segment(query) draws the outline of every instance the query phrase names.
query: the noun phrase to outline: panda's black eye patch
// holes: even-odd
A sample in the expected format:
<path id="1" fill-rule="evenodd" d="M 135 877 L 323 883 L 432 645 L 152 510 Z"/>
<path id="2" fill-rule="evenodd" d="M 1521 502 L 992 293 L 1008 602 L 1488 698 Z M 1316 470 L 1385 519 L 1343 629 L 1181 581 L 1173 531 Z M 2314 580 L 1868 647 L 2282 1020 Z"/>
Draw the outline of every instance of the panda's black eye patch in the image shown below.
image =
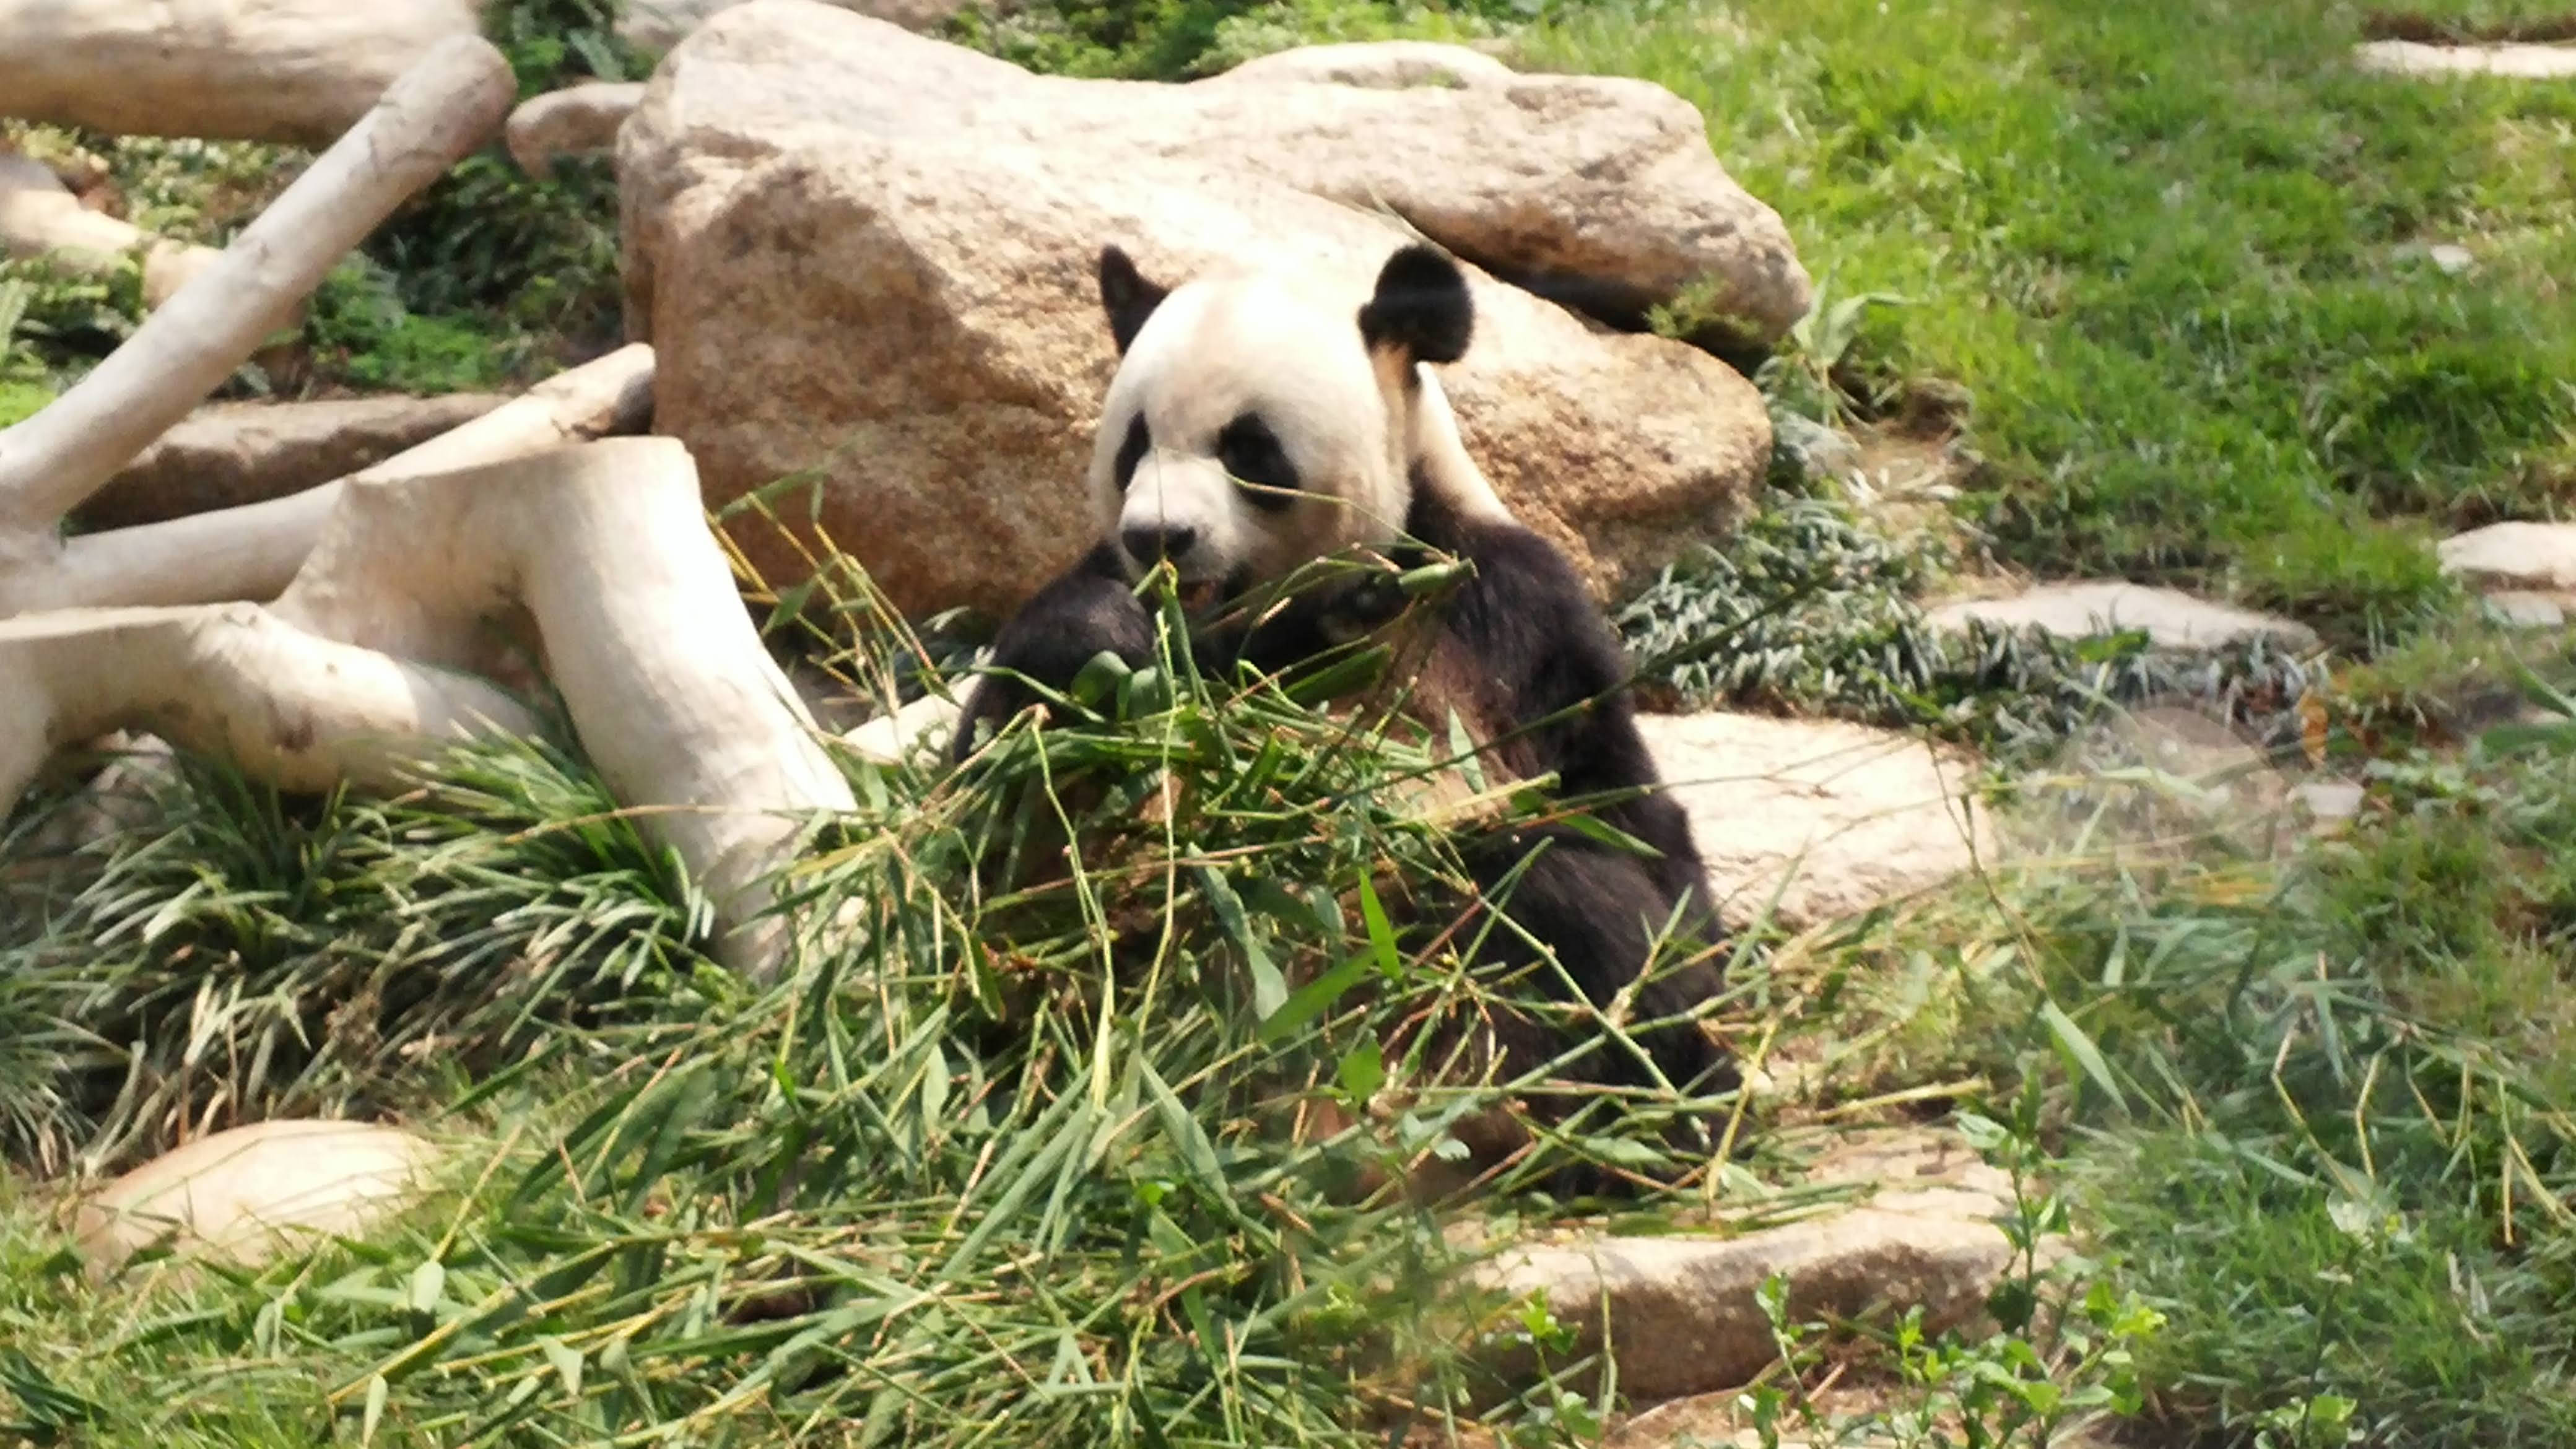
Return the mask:
<path id="1" fill-rule="evenodd" d="M 1282 511 L 1293 506 L 1300 483 L 1296 470 L 1274 432 L 1257 414 L 1243 413 L 1225 426 L 1217 437 L 1217 459 L 1231 477 L 1244 486 L 1243 493 L 1255 506 L 1272 511 Z"/>
<path id="2" fill-rule="evenodd" d="M 1151 445 L 1145 421 L 1141 413 L 1131 419 L 1114 462 L 1114 477 L 1116 485 L 1122 493 L 1129 487 L 1134 474 Z"/>

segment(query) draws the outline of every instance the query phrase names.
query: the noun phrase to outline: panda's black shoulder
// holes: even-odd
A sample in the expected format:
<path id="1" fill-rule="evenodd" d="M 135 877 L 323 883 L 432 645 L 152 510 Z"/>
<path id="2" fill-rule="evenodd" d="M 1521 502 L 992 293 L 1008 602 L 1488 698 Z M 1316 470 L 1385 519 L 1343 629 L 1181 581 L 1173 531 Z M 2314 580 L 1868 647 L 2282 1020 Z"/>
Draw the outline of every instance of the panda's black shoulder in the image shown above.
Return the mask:
<path id="1" fill-rule="evenodd" d="M 1515 722 L 1525 722 L 1623 690 L 1627 677 L 1626 654 L 1579 573 L 1557 546 L 1518 523 L 1463 519 L 1432 501 L 1417 501 L 1408 530 L 1424 544 L 1472 563 L 1475 577 L 1452 604 L 1446 629 L 1503 684 L 1509 712 Z"/>

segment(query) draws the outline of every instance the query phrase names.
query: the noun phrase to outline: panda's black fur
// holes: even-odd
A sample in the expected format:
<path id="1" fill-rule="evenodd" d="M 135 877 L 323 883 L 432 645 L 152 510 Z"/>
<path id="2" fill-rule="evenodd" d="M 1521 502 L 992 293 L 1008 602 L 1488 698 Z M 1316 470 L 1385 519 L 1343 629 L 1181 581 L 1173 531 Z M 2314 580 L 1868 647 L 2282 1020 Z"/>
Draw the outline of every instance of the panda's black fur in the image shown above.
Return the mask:
<path id="1" fill-rule="evenodd" d="M 1413 704 L 1436 719 L 1454 710 L 1508 772 L 1525 779 L 1553 772 L 1565 797 L 1609 797 L 1590 813 L 1657 852 L 1644 858 L 1560 825 L 1481 836 L 1463 847 L 1479 886 L 1492 891 L 1536 846 L 1545 845 L 1510 889 L 1503 913 L 1552 951 L 1591 1002 L 1602 1004 L 1637 980 L 1664 925 L 1679 913 L 1684 946 L 1699 942 L 1696 962 L 1662 971 L 1637 994 L 1630 1020 L 1684 1017 L 1720 990 L 1720 925 L 1706 905 L 1704 867 L 1684 811 L 1666 792 L 1636 723 L 1623 649 L 1567 559 L 1539 535 L 1506 520 L 1464 514 L 1421 486 L 1418 471 L 1403 531 L 1422 546 L 1472 563 L 1472 575 L 1446 600 Z M 1060 690 L 1102 650 L 1141 669 L 1155 657 L 1155 626 L 1121 543 L 1106 537 L 1069 570 L 1039 590 L 1004 627 L 956 727 L 955 757 L 969 756 L 985 723 L 999 724 L 1034 700 L 1013 673 Z M 1428 247 L 1410 246 L 1395 253 L 1354 321 L 1372 352 L 1395 350 L 1409 362 L 1445 363 L 1464 355 L 1474 323 L 1466 284 L 1456 265 Z M 1267 673 L 1285 671 L 1399 611 L 1402 597 L 1380 577 L 1371 586 L 1263 612 L 1254 627 L 1192 641 L 1202 667 L 1247 662 Z M 1688 1090 L 1723 1092 L 1735 1082 L 1734 1069 L 1703 1031 L 1684 1021 L 1637 1037 L 1665 1079 Z M 1122 358 L 1169 291 L 1146 281 L 1114 246 L 1100 258 L 1099 293 Z M 1498 1028 L 1507 1068 L 1556 1056 L 1564 1044 L 1523 1022 Z M 1625 1053 L 1607 1046 L 1589 1055 L 1591 1077 L 1621 1085 L 1644 1085 L 1648 1074 Z M 1515 964 L 1536 959 L 1515 931 L 1498 928 L 1484 934 L 1488 956 Z M 1115 461 L 1121 488 L 1144 450 L 1140 412 Z M 1257 445 L 1225 465 L 1237 479 L 1264 467 Z"/>

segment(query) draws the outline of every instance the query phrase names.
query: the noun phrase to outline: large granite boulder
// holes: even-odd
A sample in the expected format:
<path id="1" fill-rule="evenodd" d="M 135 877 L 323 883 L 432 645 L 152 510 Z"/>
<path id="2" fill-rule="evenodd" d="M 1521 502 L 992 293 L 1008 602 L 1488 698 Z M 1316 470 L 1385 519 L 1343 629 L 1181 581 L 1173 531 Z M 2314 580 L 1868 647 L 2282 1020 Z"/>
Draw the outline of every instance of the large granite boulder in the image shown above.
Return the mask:
<path id="1" fill-rule="evenodd" d="M 1776 215 L 1727 180 L 1691 107 L 1651 84 L 1581 77 L 1514 77 L 1399 89 L 1257 76 L 1173 85 L 1050 78 L 809 0 L 753 0 L 720 13 L 670 55 L 619 140 L 631 329 L 657 346 L 657 428 L 687 441 L 718 506 L 787 478 L 769 504 L 799 538 L 737 512 L 734 536 L 774 583 L 801 576 L 817 533 L 850 552 L 903 610 L 1010 609 L 1089 542 L 1081 481 L 1097 405 L 1116 361 L 1092 289 L 1101 244 L 1121 243 L 1156 280 L 1176 281 L 1230 259 L 1371 274 L 1414 227 L 1474 262 L 1513 274 L 1571 274 L 1661 299 L 1697 277 L 1720 277 L 1751 326 L 1776 333 L 1804 308 L 1808 288 Z M 1660 567 L 1688 541 L 1725 527 L 1766 463 L 1771 437 L 1758 393 L 1706 354 L 1657 337 L 1616 333 L 1479 271 L 1477 343 L 1446 375 L 1468 442 L 1508 502 L 1565 548 L 1605 593 Z"/>

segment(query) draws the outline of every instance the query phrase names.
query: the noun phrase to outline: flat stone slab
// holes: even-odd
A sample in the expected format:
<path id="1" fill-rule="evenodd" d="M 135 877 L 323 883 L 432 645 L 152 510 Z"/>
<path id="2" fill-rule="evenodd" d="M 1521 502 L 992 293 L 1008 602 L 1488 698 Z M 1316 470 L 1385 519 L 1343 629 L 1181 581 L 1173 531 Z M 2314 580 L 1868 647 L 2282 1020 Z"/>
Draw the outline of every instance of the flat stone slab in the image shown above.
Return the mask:
<path id="1" fill-rule="evenodd" d="M 2356 60 L 2363 68 L 2388 74 L 2414 76 L 2484 75 L 2529 79 L 2556 79 L 2576 77 L 2576 46 L 2528 43 L 2481 45 L 2436 45 L 2410 41 L 2386 40 L 2364 43 L 2356 49 Z"/>
<path id="2" fill-rule="evenodd" d="M 2576 591 L 2576 523 L 2516 522 L 2496 523 L 2454 535 L 2436 546 L 2443 570 L 2480 589 L 2555 592 Z"/>
<path id="3" fill-rule="evenodd" d="M 1790 930 L 1859 913 L 1887 900 L 1937 885 L 1993 857 L 1997 845 L 1990 821 L 1964 795 L 1976 763 L 1971 758 L 1903 734 L 1845 723 L 1714 712 L 1688 715 L 1645 715 L 1638 722 L 1668 787 L 1690 815 L 1721 915 L 1735 926 L 1757 917 L 1780 891 L 1773 919 Z"/>
<path id="4" fill-rule="evenodd" d="M 2059 638 L 2086 638 L 2142 629 L 2157 647 L 2207 649 L 2265 636 L 2292 650 L 2315 647 L 2315 632 L 2294 620 L 2233 607 L 2170 589 L 2113 580 L 2042 584 L 2010 598 L 1954 601 L 1927 612 L 1927 623 L 1944 632 L 1962 632 L 1974 621 L 2007 631 L 2035 627 Z"/>
<path id="5" fill-rule="evenodd" d="M 1479 1266 L 1477 1282 L 1517 1297 L 1541 1295 L 1557 1319 L 1577 1331 L 1587 1352 L 1607 1346 L 1622 1393 L 1638 1403 L 1712 1392 L 1746 1384 L 1777 1356 L 1755 1291 L 1773 1273 L 1787 1278 L 1793 1319 L 1894 1317 L 1918 1305 L 1933 1332 L 1974 1315 L 2010 1263 L 2011 1248 L 1995 1220 L 2010 1203 L 2009 1180 L 1948 1134 L 1925 1131 L 1872 1132 L 1829 1156 L 1810 1173 L 1812 1181 L 1876 1183 L 1879 1191 L 1867 1204 L 1739 1236 L 1608 1237 L 1509 1246 Z"/>
<path id="6" fill-rule="evenodd" d="M 1790 930 L 1858 914 L 1887 900 L 1933 887 L 1995 856 L 1999 843 L 1992 821 L 1966 794 L 1976 763 L 1970 756 L 1897 733 L 1844 723 L 1713 712 L 1688 715 L 1641 715 L 1639 726 L 1668 789 L 1690 815 L 1720 915 L 1737 928 L 1759 917 L 1779 892 L 1771 919 Z M 959 708 L 949 700 L 929 696 L 842 733 L 859 755 L 882 764 L 934 761 L 952 733 Z"/>

